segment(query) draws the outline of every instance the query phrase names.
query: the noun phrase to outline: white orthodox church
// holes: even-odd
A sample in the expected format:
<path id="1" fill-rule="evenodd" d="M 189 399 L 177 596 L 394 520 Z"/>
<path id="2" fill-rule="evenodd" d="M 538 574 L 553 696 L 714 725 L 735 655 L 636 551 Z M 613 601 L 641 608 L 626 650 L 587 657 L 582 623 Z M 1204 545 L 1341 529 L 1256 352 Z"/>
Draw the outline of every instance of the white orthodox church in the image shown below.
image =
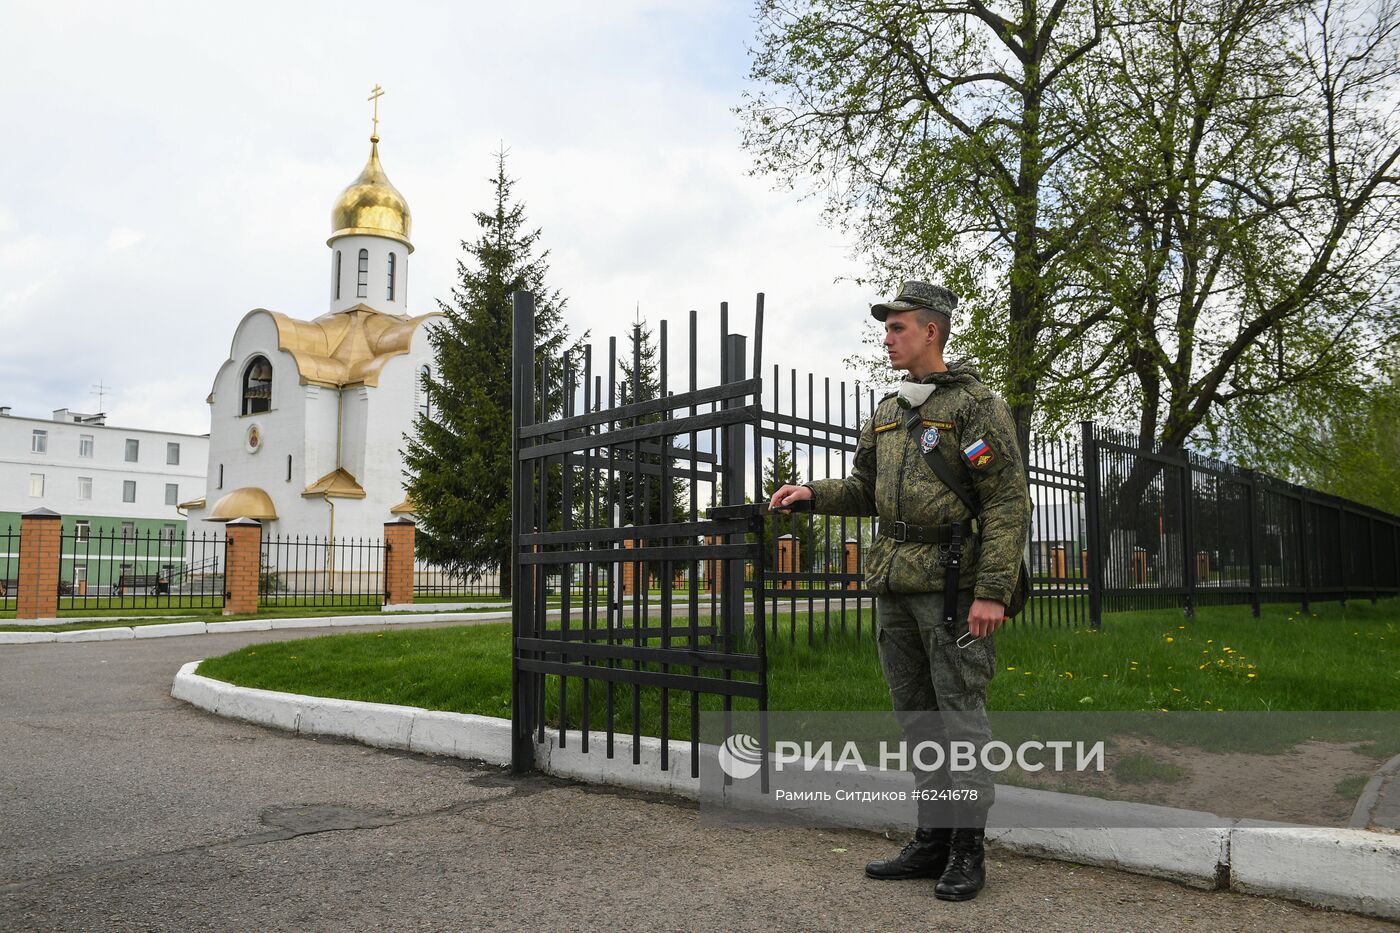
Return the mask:
<path id="1" fill-rule="evenodd" d="M 357 179 L 343 191 L 332 210 L 330 300 L 328 312 L 309 321 L 262 309 L 251 310 L 236 327 L 229 356 L 217 373 L 208 400 L 211 416 L 206 496 L 183 504 L 191 522 L 223 522 L 246 516 L 263 521 L 266 534 L 326 537 L 381 537 L 384 523 L 413 512 L 405 496 L 402 451 L 416 412 L 427 408 L 418 377 L 434 363 L 425 325 L 439 314 L 408 315 L 407 305 L 411 220 L 407 202 L 388 180 L 379 161 L 377 133 L 371 136 L 370 158 Z"/>

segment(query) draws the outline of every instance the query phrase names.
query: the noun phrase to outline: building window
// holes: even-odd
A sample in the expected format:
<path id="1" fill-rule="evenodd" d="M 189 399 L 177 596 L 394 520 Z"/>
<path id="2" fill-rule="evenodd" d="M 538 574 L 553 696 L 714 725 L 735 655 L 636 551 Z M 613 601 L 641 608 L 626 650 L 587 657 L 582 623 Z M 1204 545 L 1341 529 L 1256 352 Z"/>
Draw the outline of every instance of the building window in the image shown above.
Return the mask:
<path id="1" fill-rule="evenodd" d="M 88 540 L 90 536 L 90 522 L 86 520 L 77 520 L 74 525 L 75 541 L 84 542 Z"/>
<path id="2" fill-rule="evenodd" d="M 75 585 L 80 585 L 86 583 L 87 579 L 87 568 L 86 564 L 75 564 L 73 568 L 73 581 Z"/>
<path id="3" fill-rule="evenodd" d="M 135 540 L 136 534 L 134 522 L 121 522 L 121 536 L 122 540 L 126 541 Z M 129 565 L 123 565 L 123 569 L 130 569 Z"/>
<path id="4" fill-rule="evenodd" d="M 126 503 L 134 503 L 136 500 L 136 482 L 131 480 L 125 480 L 123 483 L 123 496 L 122 501 Z"/>
<path id="5" fill-rule="evenodd" d="M 174 506 L 178 505 L 178 500 L 179 496 L 178 489 L 178 484 L 165 484 L 165 504 L 168 506 Z"/>
<path id="6" fill-rule="evenodd" d="M 45 478 L 44 474 L 36 474 L 30 474 L 29 491 L 29 496 L 36 498 L 42 497 L 44 494 Z"/>
<path id="7" fill-rule="evenodd" d="M 360 249 L 358 256 L 358 264 L 357 297 L 367 297 L 369 263 L 367 249 Z"/>
<path id="8" fill-rule="evenodd" d="M 431 418 L 430 399 L 428 389 L 428 383 L 431 377 L 431 368 L 427 365 L 423 365 L 420 370 L 419 396 L 420 400 L 418 411 L 426 420 Z"/>
<path id="9" fill-rule="evenodd" d="M 167 443 L 167 465 L 179 465 L 180 461 L 180 443 Z"/>
<path id="10" fill-rule="evenodd" d="M 339 300 L 341 295 L 342 255 L 341 250 L 336 250 L 334 256 L 334 277 L 333 294 L 335 300 Z"/>
<path id="11" fill-rule="evenodd" d="M 92 496 L 92 485 L 93 481 L 91 477 L 86 477 L 80 476 L 78 479 L 78 491 L 77 496 L 79 500 L 91 500 Z"/>
<path id="12" fill-rule="evenodd" d="M 94 435 L 80 435 L 79 458 L 92 458 L 94 450 Z"/>
<path id="13" fill-rule="evenodd" d="M 139 458 L 139 440 L 127 438 L 125 442 L 125 462 L 138 462 Z"/>
<path id="14" fill-rule="evenodd" d="M 220 463 L 218 471 L 218 479 L 217 488 L 222 489 L 224 484 L 224 465 Z"/>
<path id="15" fill-rule="evenodd" d="M 391 301 L 395 298 L 395 290 L 396 255 L 392 252 L 388 254 L 387 271 L 387 299 Z"/>
<path id="16" fill-rule="evenodd" d="M 31 449 L 32 453 L 47 454 L 48 431 L 35 428 L 32 432 Z"/>
<path id="17" fill-rule="evenodd" d="M 161 532 L 161 541 L 166 544 L 173 544 L 176 537 L 177 526 L 173 524 L 163 524 Z"/>
<path id="18" fill-rule="evenodd" d="M 265 412 L 271 410 L 272 384 L 272 368 L 266 357 L 258 356 L 250 361 L 245 371 L 243 382 L 243 391 L 242 414 L 245 415 Z"/>

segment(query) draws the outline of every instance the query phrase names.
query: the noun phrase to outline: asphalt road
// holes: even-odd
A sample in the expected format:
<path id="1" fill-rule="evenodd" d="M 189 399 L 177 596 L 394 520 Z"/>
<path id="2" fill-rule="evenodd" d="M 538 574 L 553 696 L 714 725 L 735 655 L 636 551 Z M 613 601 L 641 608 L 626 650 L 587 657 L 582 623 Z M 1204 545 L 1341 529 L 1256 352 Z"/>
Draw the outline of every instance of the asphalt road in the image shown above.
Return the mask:
<path id="1" fill-rule="evenodd" d="M 930 882 L 879 883 L 862 877 L 863 862 L 898 851 L 899 843 L 856 831 L 701 829 L 694 804 L 539 777 L 513 778 L 490 766 L 370 749 L 346 742 L 310 739 L 214 717 L 170 698 L 169 685 L 180 664 L 252 643 L 318 635 L 306 630 L 95 643 L 0 647 L 0 930 L 267 930 L 310 931 L 505 929 L 755 929 L 1142 930 L 1395 930 L 1386 923 L 1226 892 L 1204 892 L 1140 876 L 992 852 L 989 887 L 977 901 L 954 905 L 935 900 Z"/>

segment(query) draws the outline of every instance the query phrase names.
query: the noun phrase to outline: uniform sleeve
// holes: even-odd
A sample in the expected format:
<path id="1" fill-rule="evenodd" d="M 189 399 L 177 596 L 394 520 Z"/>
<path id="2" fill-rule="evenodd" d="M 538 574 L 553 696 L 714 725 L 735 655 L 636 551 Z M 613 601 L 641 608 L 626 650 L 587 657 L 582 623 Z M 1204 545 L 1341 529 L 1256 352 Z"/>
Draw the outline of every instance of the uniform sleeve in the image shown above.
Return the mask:
<path id="1" fill-rule="evenodd" d="M 974 597 L 1009 603 L 1018 577 L 1024 550 L 1029 535 L 1032 507 L 1028 491 L 1027 473 L 1010 410 L 1004 400 L 993 397 L 978 402 L 974 407 L 961 436 L 968 441 L 961 454 L 982 506 L 981 527 L 982 545 L 974 591 Z"/>
<path id="2" fill-rule="evenodd" d="M 876 514 L 875 494 L 876 460 L 874 422 L 873 418 L 866 422 L 860 433 L 851 473 L 845 478 L 819 480 L 804 484 L 813 490 L 813 510 L 821 514 L 860 516 Z"/>

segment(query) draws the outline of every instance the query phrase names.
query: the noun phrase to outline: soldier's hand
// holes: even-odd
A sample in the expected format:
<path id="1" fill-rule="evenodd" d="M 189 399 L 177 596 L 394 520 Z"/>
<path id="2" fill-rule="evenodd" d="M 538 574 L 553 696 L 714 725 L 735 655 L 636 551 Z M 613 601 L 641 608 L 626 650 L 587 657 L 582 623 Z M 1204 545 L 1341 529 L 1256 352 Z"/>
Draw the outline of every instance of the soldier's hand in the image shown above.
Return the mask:
<path id="1" fill-rule="evenodd" d="M 978 598 L 973 601 L 968 618 L 968 625 L 969 631 L 974 638 L 979 638 L 993 633 L 1002 623 L 1005 619 L 1005 607 L 1003 603 L 995 600 Z"/>
<path id="2" fill-rule="evenodd" d="M 812 491 L 809 487 L 786 484 L 774 492 L 769 504 L 770 510 L 789 511 L 791 504 L 799 501 L 810 500 L 812 496 Z"/>

